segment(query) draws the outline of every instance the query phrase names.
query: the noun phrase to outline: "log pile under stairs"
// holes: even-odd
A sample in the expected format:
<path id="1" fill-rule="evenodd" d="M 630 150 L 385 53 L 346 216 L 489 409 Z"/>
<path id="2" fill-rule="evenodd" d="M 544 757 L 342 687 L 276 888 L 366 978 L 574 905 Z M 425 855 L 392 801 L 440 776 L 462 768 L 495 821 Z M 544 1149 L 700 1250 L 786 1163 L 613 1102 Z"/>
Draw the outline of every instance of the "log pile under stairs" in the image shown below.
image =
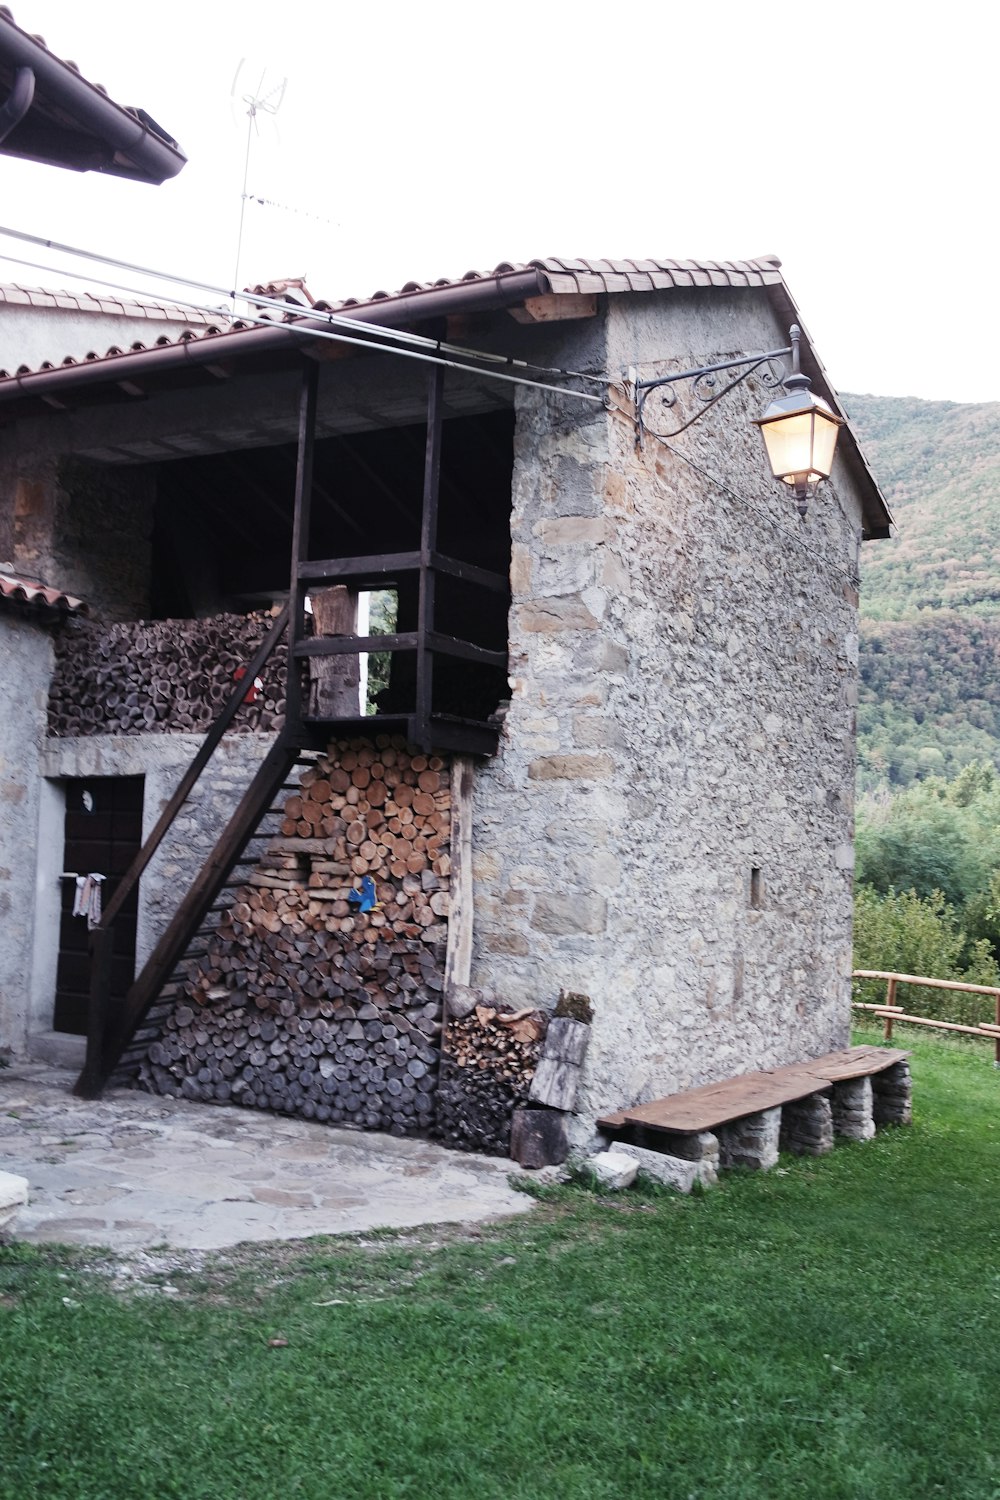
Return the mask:
<path id="1" fill-rule="evenodd" d="M 178 1002 L 171 1006 L 139 1069 L 139 1082 L 154 1091 L 211 1102 L 231 1102 L 335 1123 L 407 1134 L 431 1129 L 439 1070 L 450 879 L 451 790 L 449 765 L 440 757 L 417 753 L 399 736 L 380 735 L 375 741 L 336 741 L 306 769 L 277 812 L 275 829 L 256 863 L 235 882 L 215 927 L 203 935 L 203 951 L 187 960 Z"/>

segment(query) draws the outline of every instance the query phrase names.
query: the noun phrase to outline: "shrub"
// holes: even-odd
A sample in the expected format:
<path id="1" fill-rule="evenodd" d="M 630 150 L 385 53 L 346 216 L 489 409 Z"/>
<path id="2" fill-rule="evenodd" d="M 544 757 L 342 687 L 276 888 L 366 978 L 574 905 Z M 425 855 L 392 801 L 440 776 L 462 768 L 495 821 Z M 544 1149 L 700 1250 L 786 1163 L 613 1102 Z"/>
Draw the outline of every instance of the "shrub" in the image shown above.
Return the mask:
<path id="1" fill-rule="evenodd" d="M 970 939 L 953 908 L 939 890 L 922 897 L 914 890 L 898 892 L 892 889 L 884 896 L 870 886 L 860 885 L 855 894 L 854 967 L 882 970 L 979 984 L 1000 985 L 1000 970 L 986 938 Z M 899 985 L 896 1001 L 912 1013 L 970 1024 L 994 1019 L 993 997 Z M 855 999 L 877 1004 L 885 1000 L 885 981 L 854 981 Z"/>

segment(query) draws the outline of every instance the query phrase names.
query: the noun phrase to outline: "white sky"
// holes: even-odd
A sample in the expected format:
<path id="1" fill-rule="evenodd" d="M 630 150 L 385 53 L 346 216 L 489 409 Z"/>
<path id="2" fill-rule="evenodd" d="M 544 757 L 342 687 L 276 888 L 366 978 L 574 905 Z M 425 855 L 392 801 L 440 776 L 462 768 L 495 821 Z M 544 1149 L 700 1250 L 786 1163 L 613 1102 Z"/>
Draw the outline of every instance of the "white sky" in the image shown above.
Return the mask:
<path id="1" fill-rule="evenodd" d="M 599 4 L 546 0 L 502 6 L 477 0 L 310 6 L 295 0 L 174 0 L 166 8 L 120 0 L 11 0 L 16 21 L 124 103 L 141 105 L 180 141 L 190 160 L 178 178 L 158 188 L 0 159 L 0 221 L 10 226 L 227 287 L 232 285 L 248 120 L 230 90 L 242 58 L 238 92 L 289 82 L 278 117 L 263 120 L 252 147 L 249 189 L 294 211 L 248 204 L 239 283 L 306 273 L 313 295 L 334 298 L 544 255 L 744 258 L 775 251 L 835 385 L 843 390 L 964 401 L 1000 400 L 997 263 L 997 12 L 982 0 L 933 6 L 884 0 L 830 4 L 654 0 Z M 62 286 L 67 274 L 24 270 L 0 259 L 0 280 Z M 69 265 L 2 240 L 0 250 Z"/>

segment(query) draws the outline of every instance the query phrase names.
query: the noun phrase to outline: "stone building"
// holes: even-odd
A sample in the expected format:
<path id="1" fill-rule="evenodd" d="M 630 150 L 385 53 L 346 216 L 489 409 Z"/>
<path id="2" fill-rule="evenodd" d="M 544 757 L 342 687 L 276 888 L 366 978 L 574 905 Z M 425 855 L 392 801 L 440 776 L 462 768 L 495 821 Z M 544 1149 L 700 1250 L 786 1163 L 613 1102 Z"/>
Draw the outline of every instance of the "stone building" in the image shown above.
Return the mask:
<path id="1" fill-rule="evenodd" d="M 9 702 L 0 749 L 0 893 L 7 933 L 0 961 L 0 1044 L 17 1053 L 51 1049 L 65 832 L 91 783 L 131 782 L 131 817 L 148 834 L 215 709 L 291 587 L 292 629 L 306 593 L 343 589 L 350 616 L 296 644 L 295 662 L 360 660 L 351 600 L 375 589 L 394 596 L 398 623 L 366 648 L 391 652 L 391 674 L 372 719 L 343 672 L 334 708 L 303 705 L 301 747 L 318 754 L 322 786 L 364 784 L 336 801 L 323 848 L 278 804 L 280 865 L 235 891 L 291 892 L 296 913 L 342 869 L 349 885 L 369 859 L 385 915 L 438 893 L 429 927 L 389 944 L 372 935 L 347 995 L 337 922 L 316 918 L 327 946 L 300 950 L 302 980 L 272 972 L 261 1009 L 273 1046 L 307 1014 L 329 1020 L 287 1108 L 351 1123 L 418 1129 L 434 1116 L 431 1083 L 405 1115 L 374 1099 L 396 1051 L 436 1077 L 445 991 L 480 987 L 490 1013 L 551 1012 L 562 990 L 590 996 L 594 1023 L 571 1130 L 582 1141 L 601 1112 L 757 1067 L 793 1062 L 844 1044 L 850 1020 L 852 833 L 859 546 L 888 532 L 891 517 L 848 426 L 832 473 L 801 520 L 788 494 L 768 477 L 753 422 L 769 399 L 765 362 L 687 431 L 700 395 L 649 401 L 638 433 L 633 381 L 783 347 L 797 311 L 774 258 L 740 263 L 541 261 L 288 315 L 283 323 L 206 333 L 181 343 L 0 379 L 0 559 L 87 602 L 90 624 L 66 622 L 53 638 L 29 618 L 0 611 Z M 208 980 L 148 984 L 130 1063 L 150 1085 L 278 1107 L 244 1022 L 257 1002 L 239 932 Z M 256 708 L 243 710 L 141 880 L 131 933 L 141 969 L 268 750 L 283 713 L 297 724 L 298 672 L 271 660 Z M 426 852 L 401 863 L 398 753 L 428 771 Z M 174 1057 L 162 1038 L 211 1031 L 214 1006 L 243 1038 L 217 1080 L 201 1058 Z M 364 797 L 374 764 L 400 828 L 391 837 Z M 836 411 L 837 399 L 807 339 L 802 366 Z M 351 1109 L 335 1094 L 337 1068 L 351 1071 Z M 126 693 L 108 688 L 124 661 L 132 676 Z M 208 661 L 202 702 L 185 688 Z M 350 944 L 368 920 L 353 905 Z M 387 1005 L 404 1018 L 378 1034 Z M 346 848 L 353 825 L 370 856 Z"/>

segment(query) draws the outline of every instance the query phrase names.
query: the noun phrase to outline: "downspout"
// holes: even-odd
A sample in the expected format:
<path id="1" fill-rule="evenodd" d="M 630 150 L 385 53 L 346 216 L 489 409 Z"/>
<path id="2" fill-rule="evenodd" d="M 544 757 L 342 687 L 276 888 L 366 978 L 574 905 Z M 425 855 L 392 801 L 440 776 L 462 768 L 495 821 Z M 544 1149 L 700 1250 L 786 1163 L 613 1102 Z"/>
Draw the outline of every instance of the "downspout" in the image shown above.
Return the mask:
<path id="1" fill-rule="evenodd" d="M 28 112 L 33 101 L 35 89 L 35 74 L 30 66 L 21 66 L 16 71 L 13 86 L 7 99 L 0 108 L 0 143 L 2 143 L 21 122 Z"/>

